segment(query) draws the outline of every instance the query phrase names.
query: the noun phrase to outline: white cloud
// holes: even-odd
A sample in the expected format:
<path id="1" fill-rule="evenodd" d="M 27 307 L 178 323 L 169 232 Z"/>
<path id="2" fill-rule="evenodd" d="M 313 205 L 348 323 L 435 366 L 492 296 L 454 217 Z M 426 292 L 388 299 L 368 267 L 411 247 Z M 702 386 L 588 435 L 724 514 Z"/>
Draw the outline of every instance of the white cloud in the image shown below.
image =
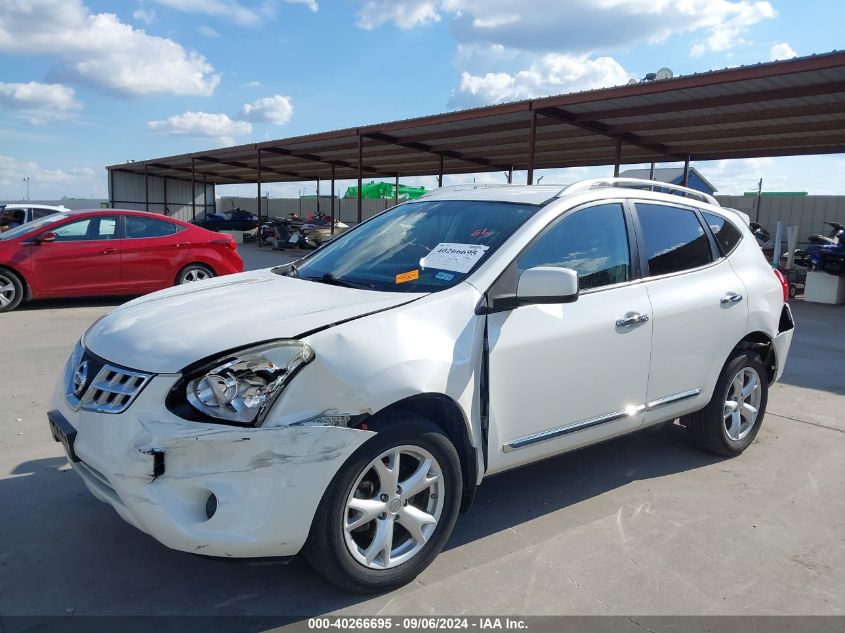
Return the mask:
<path id="1" fill-rule="evenodd" d="M 316 0 L 286 0 L 287 3 L 292 4 L 303 4 L 314 13 L 318 12 L 319 8 L 318 4 Z"/>
<path id="2" fill-rule="evenodd" d="M 56 57 L 62 62 L 49 73 L 54 81 L 85 84 L 107 91 L 128 95 L 160 93 L 208 96 L 212 94 L 221 79 L 202 55 L 187 51 L 174 40 L 153 36 L 120 21 L 116 15 L 105 13 L 93 14 L 78 0 L 4 0 L 0 5 L 0 51 L 8 53 L 47 55 Z"/>
<path id="3" fill-rule="evenodd" d="M 206 25 L 202 25 L 197 27 L 197 31 L 204 36 L 209 37 L 215 38 L 220 37 L 220 33 L 214 29 Z"/>
<path id="4" fill-rule="evenodd" d="M 771 61 L 790 59 L 798 55 L 794 49 L 786 42 L 778 43 L 772 46 L 770 53 L 770 57 Z"/>
<path id="5" fill-rule="evenodd" d="M 89 196 L 99 197 L 105 195 L 105 174 L 88 166 L 80 166 L 67 169 L 56 168 L 50 169 L 31 161 L 21 161 L 6 155 L 0 155 L 0 198 L 11 199 L 22 199 L 25 192 L 24 177 L 30 178 L 30 190 L 32 199 L 54 199 L 66 195 Z"/>
<path id="6" fill-rule="evenodd" d="M 258 122 L 269 122 L 279 125 L 283 125 L 289 122 L 293 114 L 293 105 L 289 96 L 275 95 L 274 96 L 263 98 L 249 104 L 244 105 L 242 111 L 242 118 L 248 120 Z"/>
<path id="7" fill-rule="evenodd" d="M 632 78 L 617 61 L 610 57 L 573 56 L 564 54 L 546 54 L 528 68 L 513 73 L 503 72 L 491 72 L 480 74 L 462 73 L 460 85 L 451 100 L 452 105 L 463 107 L 496 103 L 623 84 Z"/>
<path id="8" fill-rule="evenodd" d="M 251 26 L 259 24 L 264 20 L 273 16 L 275 6 L 273 2 L 266 1 L 254 8 L 245 5 L 235 0 L 154 0 L 160 4 L 186 13 L 198 13 L 233 21 L 241 26 Z"/>
<path id="9" fill-rule="evenodd" d="M 235 137 L 246 135 L 252 132 L 252 127 L 249 122 L 233 120 L 227 114 L 216 114 L 201 112 L 188 111 L 181 114 L 172 116 L 164 120 L 148 121 L 147 125 L 150 130 L 174 136 L 181 136 L 215 139 L 225 145 L 231 145 L 235 143 Z"/>
<path id="10" fill-rule="evenodd" d="M 250 81 L 243 84 L 243 87 L 250 88 L 257 88 L 261 86 L 262 85 L 260 81 L 255 80 L 251 81 Z"/>
<path id="11" fill-rule="evenodd" d="M 440 2 L 436 1 L 420 0 L 366 0 L 358 11 L 356 22 L 358 26 L 367 30 L 371 30 L 391 21 L 404 30 L 426 24 L 439 21 L 441 17 L 438 11 Z"/>
<path id="12" fill-rule="evenodd" d="M 703 31 L 708 35 L 695 46 L 696 50 L 724 50 L 739 42 L 741 36 L 749 26 L 776 15 L 770 2 L 759 0 L 548 0 L 522 0 L 515 11 L 513 0 L 360 0 L 355 24 L 366 29 L 373 29 L 390 22 L 404 29 L 436 22 L 446 17 L 452 17 L 451 29 L 459 43 L 498 44 L 518 49 L 545 52 L 565 50 L 573 54 L 626 47 L 638 41 L 660 42 L 675 34 Z"/>
<path id="13" fill-rule="evenodd" d="M 35 82 L 21 83 L 8 83 L 0 82 L 0 106 L 7 109 L 19 111 L 33 124 L 43 123 L 50 120 L 67 118 L 69 112 L 80 109 L 82 105 L 76 100 L 74 90 L 61 84 L 48 84 Z"/>
<path id="14" fill-rule="evenodd" d="M 135 20 L 143 23 L 149 25 L 153 24 L 156 20 L 156 15 L 155 11 L 151 9 L 147 10 L 142 7 L 138 7 L 132 14 Z"/>
<path id="15" fill-rule="evenodd" d="M 707 52 L 721 52 L 731 49 L 738 45 L 748 43 L 742 37 L 749 27 L 765 19 L 770 19 L 776 16 L 776 12 L 770 3 L 762 1 L 754 2 L 745 1 L 735 2 L 730 2 L 726 0 L 719 0 L 712 5 L 716 8 L 716 13 L 702 24 L 709 30 L 709 35 L 702 40 L 694 42 L 691 47 L 691 55 L 698 58 Z"/>

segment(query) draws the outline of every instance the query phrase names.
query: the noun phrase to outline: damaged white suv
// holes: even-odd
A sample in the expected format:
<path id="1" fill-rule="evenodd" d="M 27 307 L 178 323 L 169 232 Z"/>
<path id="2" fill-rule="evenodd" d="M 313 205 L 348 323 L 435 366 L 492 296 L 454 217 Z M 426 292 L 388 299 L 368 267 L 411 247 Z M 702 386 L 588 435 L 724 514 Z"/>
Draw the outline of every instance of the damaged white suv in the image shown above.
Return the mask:
<path id="1" fill-rule="evenodd" d="M 157 292 L 122 305 L 92 325 L 73 352 L 48 414 L 52 431 L 90 491 L 130 523 L 173 549 L 220 557 L 288 557 L 303 551 L 314 567 L 334 583 L 354 591 L 379 591 L 407 583 L 429 565 L 447 541 L 459 511 L 469 509 L 476 487 L 484 477 L 680 417 L 695 445 L 721 455 L 738 455 L 752 442 L 763 420 L 769 385 L 781 375 L 794 330 L 782 282 L 765 261 L 743 214 L 720 207 L 712 197 L 664 183 L 611 179 L 560 186 L 471 187 L 439 190 L 381 213 L 292 265 L 224 277 Z M 654 185 L 681 195 L 647 190 Z"/>

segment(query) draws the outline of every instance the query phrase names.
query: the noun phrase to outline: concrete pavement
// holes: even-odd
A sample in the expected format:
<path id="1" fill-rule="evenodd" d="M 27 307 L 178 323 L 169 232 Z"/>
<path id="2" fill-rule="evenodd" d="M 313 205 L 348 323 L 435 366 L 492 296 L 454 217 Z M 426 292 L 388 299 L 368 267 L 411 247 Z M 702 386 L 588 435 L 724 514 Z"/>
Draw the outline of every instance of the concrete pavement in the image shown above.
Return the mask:
<path id="1" fill-rule="evenodd" d="M 783 382 L 771 390 L 766 421 L 754 445 L 739 458 L 724 460 L 699 452 L 687 444 L 683 427 L 669 424 L 489 479 L 483 484 L 472 512 L 461 516 L 446 550 L 415 583 L 387 595 L 369 597 L 338 592 L 298 560 L 289 565 L 211 560 L 172 551 L 121 521 L 109 507 L 95 500 L 68 468 L 59 445 L 51 439 L 45 418 L 50 392 L 79 333 L 116 302 L 91 300 L 33 304 L 0 317 L 0 564 L 0 614 L 250 614 L 279 616 L 337 613 L 356 614 L 842 614 L 845 610 L 845 473 L 845 308 L 795 303 L 797 332 Z M 270 265 L 281 255 L 244 249 L 251 265 Z"/>

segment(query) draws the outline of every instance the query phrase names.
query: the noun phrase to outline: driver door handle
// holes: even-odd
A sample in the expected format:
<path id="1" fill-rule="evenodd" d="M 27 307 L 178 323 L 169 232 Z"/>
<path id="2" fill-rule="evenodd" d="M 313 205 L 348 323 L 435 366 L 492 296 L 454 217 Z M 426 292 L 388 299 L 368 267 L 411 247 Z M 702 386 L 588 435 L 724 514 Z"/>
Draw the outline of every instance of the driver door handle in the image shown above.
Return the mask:
<path id="1" fill-rule="evenodd" d="M 616 321 L 616 326 L 621 328 L 628 327 L 638 324 L 647 322 L 649 319 L 648 315 L 636 312 L 628 312 L 621 318 Z"/>
<path id="2" fill-rule="evenodd" d="M 723 305 L 729 305 L 734 304 L 739 302 L 743 300 L 743 295 L 739 293 L 733 292 L 729 292 L 721 298 L 720 303 Z"/>
<path id="3" fill-rule="evenodd" d="M 118 249 L 116 248 L 107 248 L 102 251 L 102 254 L 110 254 L 118 252 Z"/>

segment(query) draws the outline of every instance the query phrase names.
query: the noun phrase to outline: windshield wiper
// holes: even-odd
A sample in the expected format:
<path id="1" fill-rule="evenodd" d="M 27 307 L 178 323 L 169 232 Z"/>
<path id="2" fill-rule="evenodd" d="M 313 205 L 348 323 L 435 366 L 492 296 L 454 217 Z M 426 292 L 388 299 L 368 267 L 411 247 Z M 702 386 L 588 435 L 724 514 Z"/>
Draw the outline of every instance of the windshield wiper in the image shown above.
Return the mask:
<path id="1" fill-rule="evenodd" d="M 304 279 L 310 281 L 343 287 L 354 288 L 363 288 L 373 290 L 374 288 L 370 283 L 339 279 L 330 273 L 326 273 L 319 277 L 300 277 L 300 279 Z"/>

